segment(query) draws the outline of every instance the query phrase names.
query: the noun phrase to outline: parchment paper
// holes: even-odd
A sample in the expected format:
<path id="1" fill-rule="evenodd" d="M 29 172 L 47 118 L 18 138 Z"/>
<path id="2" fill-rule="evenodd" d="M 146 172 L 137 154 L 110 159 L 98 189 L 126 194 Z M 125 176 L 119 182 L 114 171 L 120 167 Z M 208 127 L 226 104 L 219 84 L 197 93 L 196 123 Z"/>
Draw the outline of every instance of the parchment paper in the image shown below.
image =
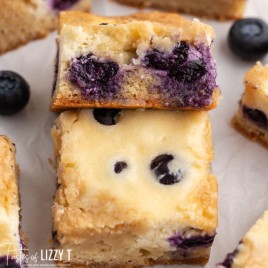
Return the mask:
<path id="1" fill-rule="evenodd" d="M 238 106 L 238 101 L 243 90 L 242 80 L 245 72 L 255 64 L 241 61 L 229 51 L 226 41 L 227 34 L 232 22 L 225 22 L 205 21 L 215 27 L 217 38 L 215 42 L 214 54 L 217 60 L 218 68 L 218 83 L 221 87 L 224 97 L 218 108 L 211 112 L 215 149 L 214 171 L 219 181 L 219 226 L 210 261 L 206 267 L 215 267 L 215 263 L 222 261 L 226 254 L 234 249 L 247 230 L 268 207 L 268 167 L 267 163 L 268 157 L 268 151 L 259 145 L 246 139 L 236 132 L 230 125 L 230 121 Z M 9 117 L 0 117 L 0 133 L 6 134 L 16 143 L 17 153 L 17 160 L 20 167 L 20 184 L 22 207 L 22 227 L 29 239 L 28 246 L 32 255 L 37 253 L 40 258 L 40 251 L 51 248 L 49 241 L 51 237 L 51 211 L 52 199 L 55 192 L 55 173 L 48 159 L 53 159 L 53 148 L 50 136 L 50 130 L 56 116 L 48 110 L 54 73 L 53 68 L 56 50 L 55 39 L 57 34 L 53 33 L 45 39 L 32 42 L 25 46 L 0 57 L 0 70 L 12 70 L 24 76 L 31 86 L 31 98 L 28 106 L 19 114 Z M 137 10 L 103 0 L 93 0 L 93 11 L 98 14 L 107 15 L 121 15 L 130 13 Z M 268 0 L 252 0 L 248 4 L 246 15 L 267 18 L 268 10 Z M 54 262 L 39 261 L 31 267 L 50 267 Z"/>

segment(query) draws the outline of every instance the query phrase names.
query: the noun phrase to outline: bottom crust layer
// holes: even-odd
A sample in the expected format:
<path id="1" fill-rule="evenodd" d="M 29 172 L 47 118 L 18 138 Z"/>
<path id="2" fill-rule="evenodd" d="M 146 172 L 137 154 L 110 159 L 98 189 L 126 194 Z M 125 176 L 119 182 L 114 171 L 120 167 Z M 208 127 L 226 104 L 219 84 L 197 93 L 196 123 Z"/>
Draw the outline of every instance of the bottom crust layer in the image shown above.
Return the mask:
<path id="1" fill-rule="evenodd" d="M 58 262 L 58 267 L 62 267 L 81 268 L 139 268 L 148 266 L 161 265 L 179 265 L 183 264 L 190 265 L 203 265 L 207 264 L 209 256 L 205 257 L 199 258 L 186 259 L 184 260 L 173 260 L 169 259 L 158 261 L 160 260 L 150 260 L 142 265 L 137 266 L 135 265 L 115 265 L 111 266 L 110 264 L 104 263 L 92 263 L 87 265 L 77 264 L 70 263 Z"/>
<path id="2" fill-rule="evenodd" d="M 246 119 L 242 116 L 240 110 L 234 117 L 232 120 L 232 124 L 234 128 L 247 138 L 248 138 L 253 141 L 255 141 L 259 143 L 268 149 L 268 132 L 253 124 Z"/>

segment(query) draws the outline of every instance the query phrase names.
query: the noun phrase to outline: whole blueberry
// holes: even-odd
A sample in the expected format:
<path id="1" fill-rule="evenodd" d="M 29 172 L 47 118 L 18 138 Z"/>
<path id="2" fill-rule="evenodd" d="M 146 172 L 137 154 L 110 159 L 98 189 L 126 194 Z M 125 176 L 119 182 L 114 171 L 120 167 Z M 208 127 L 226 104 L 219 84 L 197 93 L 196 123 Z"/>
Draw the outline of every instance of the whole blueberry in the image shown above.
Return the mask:
<path id="1" fill-rule="evenodd" d="M 237 20 L 232 26 L 229 32 L 228 39 L 228 43 L 230 48 L 236 55 L 245 60 L 251 60 L 253 61 L 261 59 L 268 51 L 268 26 L 263 20 L 256 18 L 247 18 L 245 19 Z"/>
<path id="2" fill-rule="evenodd" d="M 17 113 L 23 109 L 27 104 L 29 100 L 30 94 L 30 89 L 29 85 L 25 80 L 25 79 L 18 74 L 14 72 L 10 71 L 0 71 L 0 115 L 12 115 Z"/>
<path id="3" fill-rule="evenodd" d="M 118 174 L 122 172 L 122 171 L 128 167 L 128 164 L 127 163 L 123 161 L 119 161 L 118 163 L 117 161 L 114 167 L 114 172 Z"/>
<path id="4" fill-rule="evenodd" d="M 117 123 L 116 119 L 121 110 L 119 109 L 94 109 L 93 111 L 93 115 L 96 121 L 101 124 L 107 126 L 111 126 L 116 124 Z"/>
<path id="5" fill-rule="evenodd" d="M 158 182 L 161 184 L 166 185 L 171 185 L 179 182 L 181 179 L 183 175 L 181 169 L 178 167 L 177 171 L 175 172 L 170 171 L 169 166 L 168 166 L 170 162 L 174 160 L 174 156 L 170 154 L 161 154 L 154 158 L 151 163 L 150 167 L 154 172 Z"/>

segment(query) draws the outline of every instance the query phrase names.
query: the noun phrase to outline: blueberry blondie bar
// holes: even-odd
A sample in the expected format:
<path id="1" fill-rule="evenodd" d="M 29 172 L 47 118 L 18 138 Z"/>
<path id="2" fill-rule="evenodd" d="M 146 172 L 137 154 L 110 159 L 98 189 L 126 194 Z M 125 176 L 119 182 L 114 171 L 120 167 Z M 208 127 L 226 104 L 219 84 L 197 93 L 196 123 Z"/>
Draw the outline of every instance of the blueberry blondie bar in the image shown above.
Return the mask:
<path id="1" fill-rule="evenodd" d="M 223 263 L 216 266 L 219 268 L 267 268 L 268 264 L 268 254 L 267 256 L 268 248 L 268 211 L 266 211 L 263 217 L 257 221 L 257 222 L 249 231 L 242 240 L 236 250 L 232 253 L 228 254 L 226 258 Z"/>
<path id="2" fill-rule="evenodd" d="M 0 267 L 8 267 L 17 268 L 24 267 L 20 260 L 21 255 L 23 250 L 23 242 L 20 237 L 19 226 L 20 219 L 19 218 L 19 214 L 20 206 L 19 208 L 18 179 L 18 170 L 16 165 L 15 156 L 15 147 L 7 137 L 0 135 L 0 150 L 1 154 L 0 161 Z"/>
<path id="3" fill-rule="evenodd" d="M 239 104 L 239 109 L 235 116 L 233 120 L 233 125 L 241 132 L 251 139 L 256 140 L 262 143 L 263 145 L 268 146 L 268 65 L 265 66 L 258 62 L 253 68 L 248 71 L 246 75 L 244 80 L 245 86 L 245 90 L 242 96 L 241 100 Z"/>
<path id="4" fill-rule="evenodd" d="M 100 17 L 90 14 L 75 12 L 63 12 L 60 17 L 59 34 L 59 51 L 56 72 L 57 79 L 52 101 L 52 110 L 71 108 L 88 108 L 92 107 L 111 108 L 144 108 L 167 109 L 200 110 L 208 110 L 217 106 L 220 96 L 220 92 L 216 82 L 216 65 L 211 53 L 211 45 L 214 38 L 214 32 L 212 28 L 196 20 L 190 21 L 176 14 L 154 12 L 150 13 L 141 13 L 129 16 L 108 18 Z"/>
<path id="5" fill-rule="evenodd" d="M 241 18 L 244 12 L 247 0 L 185 0 L 164 0 L 166 1 L 160 0 L 113 0 L 120 3 L 138 7 L 150 7 L 177 12 L 183 12 L 199 16 L 211 18 L 228 19 L 234 19 Z"/>
<path id="6" fill-rule="evenodd" d="M 210 123 L 207 112 L 188 112 L 148 110 L 84 109 L 80 111 L 68 111 L 61 114 L 52 131 L 58 168 L 58 187 L 53 207 L 54 244 L 60 249 L 72 249 L 71 260 L 65 254 L 64 261 L 74 267 L 138 267 L 157 264 L 205 264 L 209 257 L 217 223 L 217 181 L 211 173 L 211 165 L 213 154 Z"/>
<path id="7" fill-rule="evenodd" d="M 42 38 L 43 37 L 56 28 L 58 13 L 61 10 L 70 9 L 77 9 L 83 11 L 89 11 L 91 0 L 2 0 L 0 3 L 0 54 L 18 47 L 34 39 Z"/>

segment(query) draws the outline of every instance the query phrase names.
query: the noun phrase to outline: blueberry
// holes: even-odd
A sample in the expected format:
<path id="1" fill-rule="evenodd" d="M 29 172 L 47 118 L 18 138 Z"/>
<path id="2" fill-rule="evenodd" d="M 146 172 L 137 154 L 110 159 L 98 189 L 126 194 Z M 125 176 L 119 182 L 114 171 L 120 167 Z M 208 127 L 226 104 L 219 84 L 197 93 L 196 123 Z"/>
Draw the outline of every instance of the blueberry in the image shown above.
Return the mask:
<path id="1" fill-rule="evenodd" d="M 168 70 L 168 62 L 166 58 L 165 59 L 165 54 L 156 49 L 153 49 L 150 53 L 145 56 L 144 60 L 147 67 L 152 68 L 158 70 Z"/>
<path id="2" fill-rule="evenodd" d="M 1 257 L 0 258 L 0 268 L 21 268 L 22 266 L 13 258 L 9 256 L 3 256 Z"/>
<path id="3" fill-rule="evenodd" d="M 171 63 L 170 61 L 171 67 L 169 68 L 175 68 L 182 64 L 187 60 L 188 56 L 189 46 L 185 43 L 187 42 L 182 41 L 175 47 L 172 53 L 172 57 L 170 59 Z"/>
<path id="4" fill-rule="evenodd" d="M 243 114 L 250 120 L 257 125 L 261 127 L 266 128 L 268 127 L 268 119 L 266 115 L 261 111 L 257 109 L 252 109 L 248 107 L 244 106 L 243 105 L 242 111 L 243 109 Z"/>
<path id="5" fill-rule="evenodd" d="M 93 111 L 93 115 L 96 121 L 100 123 L 101 124 L 108 126 L 114 125 L 118 122 L 116 122 L 116 118 L 120 112 L 122 110 L 118 109 L 94 109 Z"/>
<path id="6" fill-rule="evenodd" d="M 52 0 L 52 8 L 59 11 L 61 10 L 65 10 L 70 8 L 75 4 L 80 1 L 78 0 Z"/>
<path id="7" fill-rule="evenodd" d="M 144 62 L 147 67 L 152 68 L 158 70 L 168 71 L 171 68 L 176 68 L 186 61 L 186 60 L 188 56 L 188 52 L 189 48 L 185 41 L 182 42 L 177 44 L 176 46 L 170 54 L 167 54 L 156 49 L 154 49 L 147 54 L 144 58 Z"/>
<path id="8" fill-rule="evenodd" d="M 221 263 L 221 267 L 222 266 L 226 268 L 231 268 L 233 264 L 233 261 L 238 252 L 237 248 L 233 253 L 231 253 L 227 254 L 227 255 L 223 263 Z"/>
<path id="9" fill-rule="evenodd" d="M 268 26 L 263 20 L 255 18 L 247 18 L 245 19 L 237 20 L 230 29 L 228 37 L 228 43 L 230 48 L 236 55 L 245 60 L 250 60 L 254 61 L 259 60 L 268 52 Z"/>
<path id="10" fill-rule="evenodd" d="M 17 73 L 10 71 L 0 71 L 0 115 L 12 115 L 20 111 L 25 107 L 29 100 L 30 94 L 30 88 L 28 84 L 24 79 L 24 78 L 17 74 Z"/>
<path id="11" fill-rule="evenodd" d="M 95 57 L 91 54 L 81 56 L 72 60 L 71 65 L 69 72 L 69 78 L 71 82 L 77 85 L 86 92 L 90 92 L 93 94 L 95 93 L 108 92 L 109 88 L 108 84 L 117 73 L 119 69 L 119 65 L 115 62 L 109 61 L 102 62 Z"/>
<path id="12" fill-rule="evenodd" d="M 184 83 L 191 83 L 196 81 L 206 74 L 207 72 L 205 65 L 202 61 L 203 60 L 197 60 L 188 63 L 177 68 L 174 68 L 170 70 L 170 76 L 177 80 L 178 81 Z"/>
<path id="13" fill-rule="evenodd" d="M 190 249 L 191 248 L 211 246 L 214 240 L 215 236 L 215 235 L 210 236 L 212 235 L 204 234 L 205 235 L 199 234 L 201 235 L 195 234 L 196 235 L 187 236 L 187 233 L 183 234 L 180 234 L 173 236 L 168 239 L 169 242 L 172 247 L 180 248 L 186 250 Z"/>
<path id="14" fill-rule="evenodd" d="M 169 154 L 163 154 L 158 156 L 153 159 L 150 166 L 151 170 L 153 170 L 160 184 L 169 185 L 171 185 L 179 182 L 181 179 L 183 175 L 181 169 L 179 169 L 174 173 L 169 170 L 168 164 L 173 160 L 174 160 L 174 156 L 173 156 Z"/>
<path id="15" fill-rule="evenodd" d="M 114 172 L 118 174 L 122 172 L 122 171 L 128 167 L 127 163 L 123 161 L 118 162 L 116 163 L 114 168 Z"/>

